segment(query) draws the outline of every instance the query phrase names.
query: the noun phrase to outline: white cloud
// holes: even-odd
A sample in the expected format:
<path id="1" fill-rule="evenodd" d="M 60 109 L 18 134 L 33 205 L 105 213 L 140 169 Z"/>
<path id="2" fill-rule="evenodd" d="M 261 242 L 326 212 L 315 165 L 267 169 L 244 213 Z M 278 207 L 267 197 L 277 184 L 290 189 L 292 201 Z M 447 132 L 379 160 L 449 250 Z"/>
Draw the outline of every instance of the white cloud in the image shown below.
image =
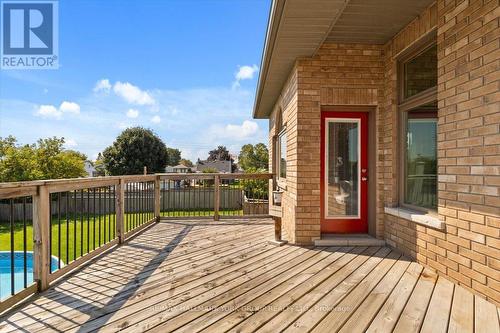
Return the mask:
<path id="1" fill-rule="evenodd" d="M 119 96 L 126 100 L 128 103 L 140 105 L 153 105 L 156 103 L 152 96 L 147 92 L 142 90 L 138 87 L 131 84 L 127 82 L 123 83 L 119 81 L 113 85 L 113 91 Z"/>
<path id="2" fill-rule="evenodd" d="M 65 113 L 78 114 L 80 113 L 80 108 L 79 104 L 72 102 L 67 101 L 63 101 L 58 109 L 53 105 L 41 105 L 37 107 L 36 115 L 41 117 L 48 118 L 61 119 Z"/>
<path id="3" fill-rule="evenodd" d="M 259 128 L 257 123 L 252 121 L 246 120 L 244 121 L 243 121 L 242 125 L 234 125 L 230 124 L 226 125 L 224 134 L 228 136 L 228 137 L 239 138 L 247 138 L 257 133 L 257 132 Z"/>
<path id="4" fill-rule="evenodd" d="M 235 76 L 235 79 L 239 81 L 240 80 L 252 79 L 253 78 L 255 73 L 258 71 L 258 66 L 256 65 L 250 66 L 244 65 L 246 66 L 240 66 L 238 71 Z"/>
<path id="5" fill-rule="evenodd" d="M 238 71 L 235 74 L 235 80 L 232 85 L 233 89 L 239 87 L 240 85 L 240 81 L 245 80 L 253 79 L 254 75 L 258 70 L 258 66 L 254 64 L 254 65 L 250 66 L 246 65 L 242 66 L 240 66 Z"/>
<path id="6" fill-rule="evenodd" d="M 161 121 L 161 120 L 160 116 L 157 115 L 151 118 L 151 122 L 155 123 L 156 124 L 160 123 Z"/>
<path id="7" fill-rule="evenodd" d="M 254 121 L 244 120 L 241 125 L 228 124 L 225 126 L 216 125 L 211 127 L 211 131 L 210 132 L 213 137 L 215 137 L 226 140 L 239 140 L 251 138 L 257 134 L 259 130 L 258 124 Z"/>
<path id="8" fill-rule="evenodd" d="M 139 115 L 139 111 L 135 109 L 129 109 L 126 114 L 128 118 L 137 118 Z"/>
<path id="9" fill-rule="evenodd" d="M 60 106 L 59 109 L 60 111 L 64 113 L 68 113 L 79 114 L 80 112 L 80 107 L 77 103 L 65 101 L 63 101 Z"/>
<path id="10" fill-rule="evenodd" d="M 73 139 L 68 138 L 70 139 L 65 139 L 65 143 L 64 145 L 66 149 L 70 149 L 76 147 L 78 145 L 76 141 Z"/>
<path id="11" fill-rule="evenodd" d="M 52 105 L 40 105 L 36 113 L 38 115 L 45 118 L 50 118 L 61 119 L 62 116 L 62 112 Z"/>
<path id="12" fill-rule="evenodd" d="M 109 80 L 107 79 L 100 79 L 96 84 L 93 90 L 94 92 L 98 92 L 102 91 L 108 93 L 111 89 L 111 85 Z"/>

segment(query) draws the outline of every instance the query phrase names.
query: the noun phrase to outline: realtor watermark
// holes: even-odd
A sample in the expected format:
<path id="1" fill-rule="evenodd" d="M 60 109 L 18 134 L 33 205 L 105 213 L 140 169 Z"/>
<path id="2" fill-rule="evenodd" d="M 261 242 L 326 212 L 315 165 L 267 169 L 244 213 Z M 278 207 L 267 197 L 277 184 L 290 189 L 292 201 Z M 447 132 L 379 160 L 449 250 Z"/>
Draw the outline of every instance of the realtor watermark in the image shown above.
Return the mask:
<path id="1" fill-rule="evenodd" d="M 0 0 L 1 34 L 1 60 L 0 65 L 1 69 L 57 69 L 59 64 L 58 45 L 58 1 L 50 0 L 34 0 L 30 1 Z"/>

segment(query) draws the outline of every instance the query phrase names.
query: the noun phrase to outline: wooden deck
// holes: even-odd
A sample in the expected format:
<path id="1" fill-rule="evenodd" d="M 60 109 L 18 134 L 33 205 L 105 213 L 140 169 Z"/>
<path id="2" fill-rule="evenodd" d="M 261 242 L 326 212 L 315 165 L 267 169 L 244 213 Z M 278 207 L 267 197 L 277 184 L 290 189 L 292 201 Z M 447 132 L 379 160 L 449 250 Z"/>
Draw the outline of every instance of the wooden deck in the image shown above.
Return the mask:
<path id="1" fill-rule="evenodd" d="M 184 332 L 250 332 L 254 331 L 269 332 L 361 332 L 365 331 L 376 332 L 499 332 L 499 308 L 444 279 L 386 247 L 306 248 L 286 245 L 279 248 L 266 243 L 273 237 L 273 226 L 270 219 L 251 220 L 199 221 L 164 221 L 151 227 L 128 243 L 103 256 L 40 295 L 38 298 L 1 319 L 0 332 L 34 332 L 57 331 L 85 332 L 99 330 L 105 332 L 123 331 Z"/>

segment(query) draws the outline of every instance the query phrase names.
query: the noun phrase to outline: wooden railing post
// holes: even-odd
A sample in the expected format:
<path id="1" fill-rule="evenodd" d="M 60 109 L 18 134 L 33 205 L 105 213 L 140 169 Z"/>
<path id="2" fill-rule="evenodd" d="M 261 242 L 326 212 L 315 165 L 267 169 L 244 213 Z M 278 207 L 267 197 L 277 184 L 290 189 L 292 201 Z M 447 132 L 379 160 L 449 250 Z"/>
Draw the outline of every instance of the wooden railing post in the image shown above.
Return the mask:
<path id="1" fill-rule="evenodd" d="M 279 217 L 273 217 L 274 221 L 275 229 L 275 240 L 276 242 L 280 242 L 282 241 L 281 232 L 282 225 L 281 224 L 281 218 Z"/>
<path id="2" fill-rule="evenodd" d="M 219 175 L 215 175 L 214 178 L 214 220 L 217 221 L 219 220 L 220 197 L 220 179 Z"/>
<path id="3" fill-rule="evenodd" d="M 161 200 L 160 176 L 156 176 L 154 186 L 154 212 L 157 222 L 161 221 L 160 220 L 161 211 L 160 202 L 161 204 L 160 198 Z"/>
<path id="4" fill-rule="evenodd" d="M 34 274 L 34 280 L 37 281 L 39 292 L 48 289 L 49 285 L 50 264 L 51 260 L 50 255 L 50 234 L 51 230 L 50 225 L 51 220 L 50 203 L 50 194 L 48 189 L 45 185 L 38 186 L 37 195 L 33 195 L 33 218 L 34 260 L 33 264 Z"/>
<path id="5" fill-rule="evenodd" d="M 117 186 L 116 196 L 115 201 L 116 199 L 116 233 L 120 244 L 124 242 L 125 228 L 124 230 L 125 208 L 125 184 L 126 186 L 125 180 L 121 178 L 119 182 L 116 186 Z"/>

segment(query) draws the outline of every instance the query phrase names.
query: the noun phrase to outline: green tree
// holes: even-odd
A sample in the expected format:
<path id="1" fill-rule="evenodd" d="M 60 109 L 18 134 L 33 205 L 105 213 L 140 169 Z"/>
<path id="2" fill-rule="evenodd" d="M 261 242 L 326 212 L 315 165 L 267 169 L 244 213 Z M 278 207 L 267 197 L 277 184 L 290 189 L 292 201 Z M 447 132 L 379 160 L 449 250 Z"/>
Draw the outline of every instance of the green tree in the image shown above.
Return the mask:
<path id="1" fill-rule="evenodd" d="M 171 148 L 167 148 L 167 159 L 168 157 L 167 165 L 171 166 L 175 166 L 179 164 L 180 164 L 181 158 L 181 151 L 178 149 Z"/>
<path id="2" fill-rule="evenodd" d="M 64 138 L 52 138 L 40 139 L 36 144 L 24 145 L 18 145 L 17 140 L 11 136 L 4 139 L 0 138 L 0 181 L 4 182 L 13 181 L 21 181 L 45 179 L 54 179 L 82 177 L 86 175 L 84 167 L 86 156 L 78 152 L 64 149 Z"/>
<path id="3" fill-rule="evenodd" d="M 182 158 L 181 160 L 180 158 L 179 164 L 182 164 L 183 165 L 191 168 L 195 166 L 194 165 L 190 160 Z"/>
<path id="4" fill-rule="evenodd" d="M 215 149 L 209 152 L 208 161 L 219 161 L 232 160 L 229 152 L 225 146 L 219 146 Z"/>
<path id="5" fill-rule="evenodd" d="M 149 173 L 163 172 L 168 160 L 167 148 L 162 140 L 151 130 L 140 127 L 133 127 L 125 130 L 117 137 L 113 144 L 105 149 L 103 153 L 105 168 L 112 175 L 120 175 L 141 174 L 145 165 Z"/>
<path id="6" fill-rule="evenodd" d="M 267 179 L 244 179 L 240 181 L 247 197 L 251 199 L 268 199 L 269 183 Z M 250 173 L 264 173 L 268 171 L 265 169 L 260 169 L 250 168 L 244 171 Z"/>
<path id="7" fill-rule="evenodd" d="M 93 162 L 94 167 L 96 170 L 98 176 L 105 176 L 106 174 L 104 160 L 102 153 L 98 153 L 97 159 Z"/>
<path id="8" fill-rule="evenodd" d="M 261 143 L 255 145 L 249 144 L 245 144 L 241 149 L 239 156 L 239 166 L 246 172 L 250 172 L 253 168 L 253 170 L 258 169 L 266 171 L 268 170 L 269 156 L 268 150 L 265 144 Z"/>

